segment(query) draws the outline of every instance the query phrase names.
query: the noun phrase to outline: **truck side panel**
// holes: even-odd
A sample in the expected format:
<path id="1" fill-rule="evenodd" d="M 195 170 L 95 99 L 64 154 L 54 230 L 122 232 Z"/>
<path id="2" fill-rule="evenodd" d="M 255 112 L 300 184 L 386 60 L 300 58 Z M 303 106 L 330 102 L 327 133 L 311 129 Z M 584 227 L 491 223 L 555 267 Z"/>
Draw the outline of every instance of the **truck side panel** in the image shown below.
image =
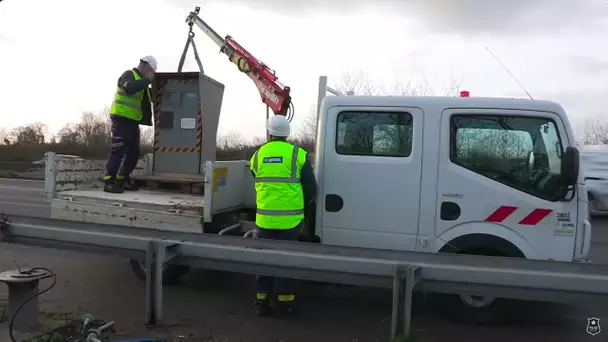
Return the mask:
<path id="1" fill-rule="evenodd" d="M 46 152 L 45 175 L 45 191 L 48 197 L 52 198 L 56 192 L 68 190 L 72 190 L 84 187 L 90 187 L 101 182 L 105 173 L 105 160 L 64 159 L 59 159 L 55 153 L 51 152 Z M 149 174 L 152 166 L 152 154 L 148 154 L 139 160 L 135 170 L 133 172 L 133 176 Z"/>
<path id="2" fill-rule="evenodd" d="M 51 201 L 51 218 L 92 223 L 128 226 L 147 229 L 187 232 L 202 232 L 201 222 L 203 202 L 202 197 L 195 206 L 183 209 L 173 204 L 175 195 L 170 194 L 154 193 L 157 197 L 166 199 L 156 204 L 150 202 L 151 197 L 146 195 L 145 191 L 141 191 L 136 194 L 116 194 L 123 195 L 119 200 L 113 200 L 106 198 L 108 194 L 102 192 L 101 188 L 103 176 L 105 172 L 105 160 L 64 159 L 56 158 L 56 154 L 49 151 L 46 155 L 45 178 L 45 190 Z M 150 173 L 153 159 L 152 154 L 147 154 L 138 163 L 133 175 L 146 175 Z M 134 202 L 130 197 L 142 196 L 146 199 Z"/>
<path id="3" fill-rule="evenodd" d="M 51 200 L 51 218 L 72 221 L 109 225 L 125 226 L 146 229 L 181 232 L 192 233 L 202 233 L 201 216 L 167 211 L 146 210 L 140 208 L 136 209 L 129 207 L 73 201 L 59 198 Z"/>
<path id="4" fill-rule="evenodd" d="M 205 198 L 204 221 L 208 223 L 212 221 L 213 216 L 220 213 L 232 211 L 240 209 L 251 209 L 255 208 L 255 191 L 253 177 L 249 169 L 249 161 L 218 161 L 214 162 L 208 161 L 205 164 L 205 183 L 204 194 Z"/>

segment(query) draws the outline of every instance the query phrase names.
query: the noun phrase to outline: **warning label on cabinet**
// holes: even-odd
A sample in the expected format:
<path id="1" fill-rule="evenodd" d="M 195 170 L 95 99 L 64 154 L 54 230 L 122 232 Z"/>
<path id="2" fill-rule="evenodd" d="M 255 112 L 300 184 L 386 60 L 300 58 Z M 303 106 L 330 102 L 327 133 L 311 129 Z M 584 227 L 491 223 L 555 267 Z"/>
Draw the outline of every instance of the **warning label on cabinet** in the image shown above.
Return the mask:
<path id="1" fill-rule="evenodd" d="M 213 173 L 213 191 L 215 194 L 218 190 L 220 186 L 225 186 L 227 183 L 228 168 L 214 168 Z"/>

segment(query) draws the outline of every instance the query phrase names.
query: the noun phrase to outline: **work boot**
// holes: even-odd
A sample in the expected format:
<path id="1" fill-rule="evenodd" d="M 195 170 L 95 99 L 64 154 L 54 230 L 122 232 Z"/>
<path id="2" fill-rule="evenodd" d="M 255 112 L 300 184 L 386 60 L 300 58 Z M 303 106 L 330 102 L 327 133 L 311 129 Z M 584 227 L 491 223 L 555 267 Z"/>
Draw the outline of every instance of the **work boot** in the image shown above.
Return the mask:
<path id="1" fill-rule="evenodd" d="M 119 175 L 118 177 L 118 181 L 122 188 L 126 191 L 135 191 L 139 190 L 139 188 L 130 177 L 127 177 Z"/>
<path id="2" fill-rule="evenodd" d="M 269 306 L 268 294 L 263 292 L 257 292 L 256 295 L 255 305 L 256 311 L 257 316 L 263 317 L 267 317 L 272 315 L 272 311 L 270 305 Z"/>
<path id="3" fill-rule="evenodd" d="M 267 302 L 256 302 L 255 305 L 256 315 L 260 317 L 268 317 L 272 316 L 272 310 L 270 306 Z"/>
<path id="4" fill-rule="evenodd" d="M 137 191 L 139 190 L 139 186 L 138 185 L 131 181 L 126 181 L 122 186 L 125 191 Z"/>
<path id="5" fill-rule="evenodd" d="M 300 314 L 300 312 L 295 302 L 291 301 L 292 302 L 277 302 L 276 305 L 276 310 L 272 310 L 276 318 L 282 318 L 286 319 L 298 317 Z"/>
<path id="6" fill-rule="evenodd" d="M 121 185 L 116 182 L 108 182 L 110 183 L 106 183 L 103 190 L 106 192 L 111 193 L 123 193 L 124 191 Z"/>

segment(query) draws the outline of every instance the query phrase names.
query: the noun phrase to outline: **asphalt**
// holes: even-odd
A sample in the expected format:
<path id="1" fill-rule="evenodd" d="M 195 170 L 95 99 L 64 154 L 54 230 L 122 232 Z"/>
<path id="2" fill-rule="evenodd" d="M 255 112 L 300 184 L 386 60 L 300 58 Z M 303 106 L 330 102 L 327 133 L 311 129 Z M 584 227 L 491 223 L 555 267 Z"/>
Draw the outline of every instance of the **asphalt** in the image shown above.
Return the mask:
<path id="1" fill-rule="evenodd" d="M 42 217 L 50 217 L 50 203 L 44 192 L 44 182 L 32 180 L 22 180 L 4 179 L 0 178 L 0 211 L 16 215 L 24 215 Z"/>
<path id="2" fill-rule="evenodd" d="M 122 337 L 137 337 L 157 335 L 168 332 L 189 337 L 186 341 L 247 341 L 260 342 L 279 341 L 292 342 L 387 341 L 390 323 L 391 291 L 362 288 L 336 289 L 331 290 L 312 287 L 302 287 L 299 297 L 304 305 L 303 318 L 291 321 L 257 318 L 251 308 L 252 278 L 244 275 L 210 273 L 202 271 L 193 272 L 178 286 L 165 288 L 164 299 L 165 327 L 147 331 L 142 324 L 144 312 L 144 285 L 133 275 L 127 261 L 116 257 L 6 244 L 0 244 L 0 271 L 14 268 L 15 261 L 22 267 L 45 266 L 57 272 L 57 286 L 40 300 L 42 308 L 46 313 L 76 315 L 91 313 L 97 317 L 115 321 Z M 512 313 L 508 320 L 491 327 L 472 327 L 452 323 L 428 305 L 421 296 L 417 296 L 413 310 L 413 326 L 420 334 L 418 341 L 510 341 L 605 341 L 605 331 L 594 337 L 586 333 L 587 317 L 598 317 L 608 323 L 608 308 L 586 303 L 571 305 L 525 302 L 510 302 Z M 49 201 L 45 196 L 42 182 L 0 179 L 0 210 L 6 213 L 44 217 L 49 217 Z M 608 219 L 593 219 L 594 233 L 591 252 L 594 262 L 608 264 Z M 0 286 L 0 307 L 7 297 L 6 288 Z"/>

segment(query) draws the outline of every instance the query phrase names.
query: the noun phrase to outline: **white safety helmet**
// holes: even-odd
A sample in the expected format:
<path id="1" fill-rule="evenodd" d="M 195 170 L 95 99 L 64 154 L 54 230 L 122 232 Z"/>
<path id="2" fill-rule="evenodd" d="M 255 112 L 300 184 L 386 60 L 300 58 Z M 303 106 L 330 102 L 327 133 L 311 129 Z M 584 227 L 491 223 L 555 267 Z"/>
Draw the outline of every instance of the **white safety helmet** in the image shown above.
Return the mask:
<path id="1" fill-rule="evenodd" d="M 155 73 L 157 69 L 157 60 L 152 56 L 145 56 L 140 59 L 141 62 L 144 62 L 148 64 L 152 68 Z"/>
<path id="2" fill-rule="evenodd" d="M 290 133 L 290 124 L 286 117 L 282 115 L 274 115 L 268 119 L 266 127 L 270 135 L 278 137 L 288 137 Z"/>

